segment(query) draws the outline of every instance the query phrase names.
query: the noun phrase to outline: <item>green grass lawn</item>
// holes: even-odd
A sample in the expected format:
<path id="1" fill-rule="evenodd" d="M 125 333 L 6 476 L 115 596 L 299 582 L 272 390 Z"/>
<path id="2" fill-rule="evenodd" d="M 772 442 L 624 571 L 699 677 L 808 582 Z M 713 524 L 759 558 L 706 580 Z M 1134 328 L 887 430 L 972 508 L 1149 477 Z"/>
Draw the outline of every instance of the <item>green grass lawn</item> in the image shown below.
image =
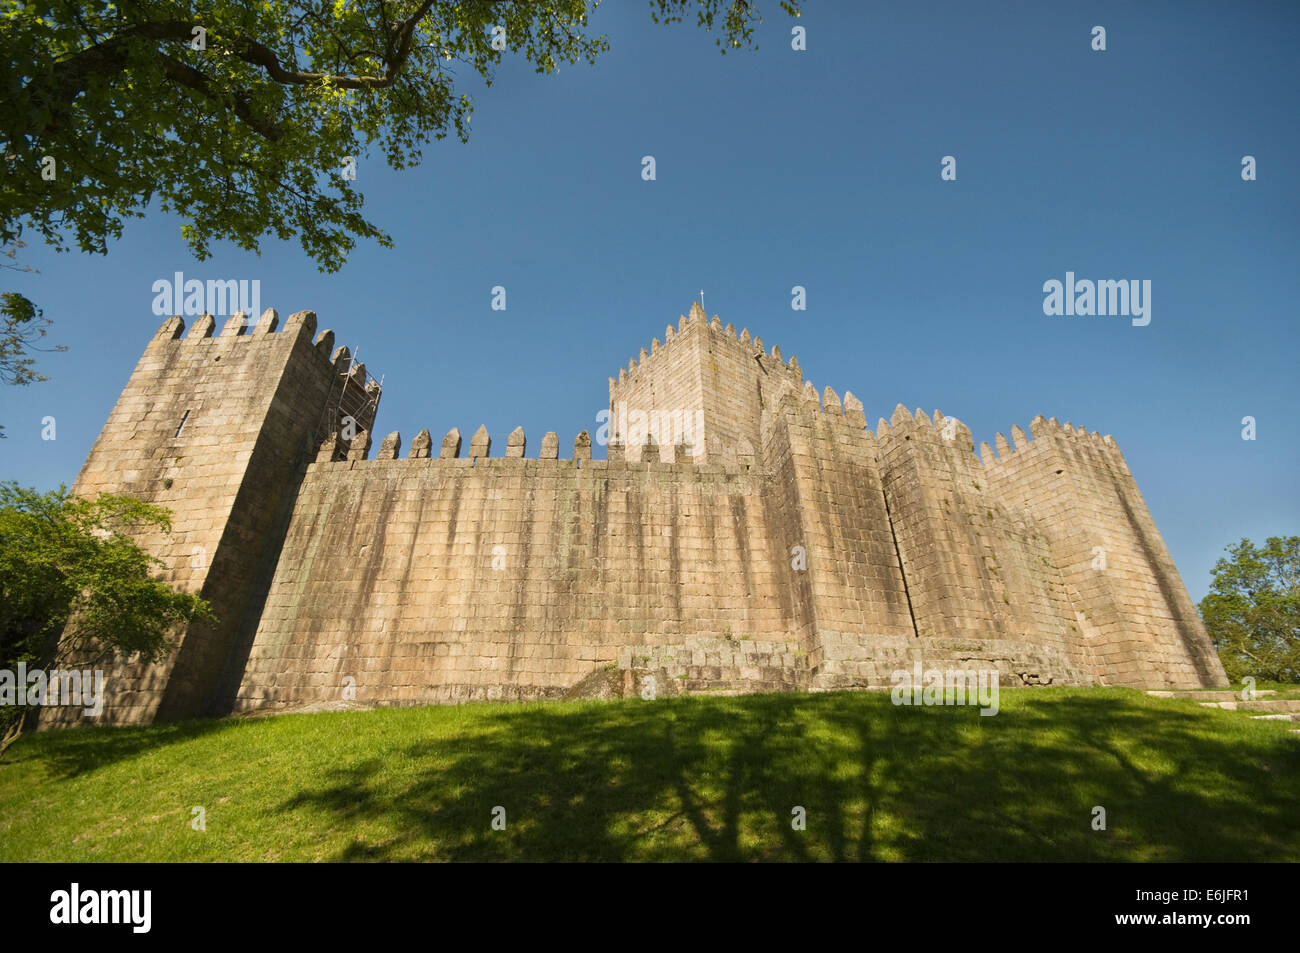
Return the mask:
<path id="1" fill-rule="evenodd" d="M 1300 698 L 1300 685 L 1268 681 L 1258 681 L 1251 686 L 1258 691 L 1272 691 L 1272 695 L 1260 695 L 1259 698 L 1270 698 L 1281 699 L 1285 698 L 1294 699 Z M 1239 693 L 1246 687 L 1243 683 L 1237 682 L 1225 687 L 1226 689 Z M 1194 691 L 1215 692 L 1225 690 L 1224 688 L 1210 688 L 1206 689 L 1193 689 Z"/>
<path id="2" fill-rule="evenodd" d="M 0 861 L 528 860 L 980 860 L 1300 861 L 1300 736 L 1287 733 L 1294 723 L 1264 721 L 1123 689 L 1047 689 L 1002 691 L 1000 714 L 982 718 L 975 709 L 894 707 L 887 692 L 415 708 L 189 722 L 139 728 L 94 728 L 27 735 L 0 762 Z M 193 806 L 206 808 L 206 832 L 190 829 Z M 1107 831 L 1091 829 L 1093 806 L 1106 808 Z M 807 830 L 792 830 L 793 807 L 806 808 Z M 506 830 L 491 829 L 492 810 L 506 808 Z"/>

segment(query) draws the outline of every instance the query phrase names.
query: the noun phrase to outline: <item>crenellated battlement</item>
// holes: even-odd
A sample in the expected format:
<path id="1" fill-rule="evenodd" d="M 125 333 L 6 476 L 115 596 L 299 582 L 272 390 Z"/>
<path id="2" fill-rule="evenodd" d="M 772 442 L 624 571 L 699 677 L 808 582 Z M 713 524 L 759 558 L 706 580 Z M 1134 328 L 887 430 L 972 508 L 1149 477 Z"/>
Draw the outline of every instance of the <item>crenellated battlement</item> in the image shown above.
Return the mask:
<path id="1" fill-rule="evenodd" d="M 974 464 L 985 468 L 1009 465 L 1034 449 L 1055 446 L 1055 441 L 1066 441 L 1065 446 L 1095 449 L 1122 463 L 1118 446 L 1112 436 L 1074 426 L 1071 422 L 1061 425 L 1056 418 L 1034 417 L 1029 426 L 1029 434 L 1017 424 L 1009 428 L 1010 439 L 1002 432 L 995 433 L 994 442 L 996 450 L 987 442 L 981 442 L 976 454 L 971 430 L 963 422 L 936 409 L 931 419 L 920 407 L 913 412 L 900 403 L 889 420 L 880 417 L 874 435 L 881 441 L 916 438 L 937 443 L 949 443 L 960 449 L 974 453 Z"/>
<path id="2" fill-rule="evenodd" d="M 515 428 L 508 437 L 504 455 L 491 453 L 492 440 L 484 425 L 479 427 L 466 449 L 459 428 L 453 428 L 443 437 L 437 453 L 433 453 L 431 431 L 423 429 L 415 436 L 405 457 L 401 455 L 402 439 L 399 431 L 392 431 L 380 441 L 372 458 L 374 439 L 368 430 L 359 430 L 349 442 L 334 430 L 320 442 L 313 463 L 349 469 L 358 462 L 371 463 L 404 460 L 426 466 L 476 467 L 484 464 L 496 467 L 551 462 L 582 467 L 619 468 L 634 463 L 667 470 L 676 467 L 702 468 L 707 465 L 690 455 L 685 445 L 677 444 L 667 459 L 660 458 L 657 446 L 650 442 L 634 448 L 612 445 L 613 452 L 608 460 L 593 460 L 591 456 L 591 434 L 585 429 L 574 438 L 571 456 L 559 457 L 559 438 L 555 431 L 548 431 L 542 439 L 538 454 L 532 458 L 526 455 L 526 438 L 522 427 Z M 744 441 L 739 453 L 732 453 L 712 469 L 739 472 L 756 466 L 754 448 Z"/>
<path id="3" fill-rule="evenodd" d="M 1031 420 L 1029 427 L 1030 437 L 1016 424 L 1011 429 L 1011 441 L 1000 431 L 994 436 L 995 450 L 986 442 L 980 444 L 980 456 L 985 467 L 1001 467 L 1014 466 L 1029 453 L 1035 451 L 1049 451 L 1055 448 L 1069 448 L 1076 451 L 1085 449 L 1097 452 L 1100 457 L 1126 469 L 1118 445 L 1112 436 L 1074 426 L 1070 421 L 1063 425 L 1054 417 L 1048 419 L 1039 414 Z"/>
<path id="4" fill-rule="evenodd" d="M 216 334 L 216 318 L 206 313 L 197 318 L 186 334 L 185 319 L 178 315 L 166 319 L 155 334 L 150 346 L 161 345 L 188 346 L 225 344 L 232 341 L 256 343 L 262 342 L 275 343 L 303 338 L 310 340 L 318 358 L 340 376 L 349 377 L 356 386 L 376 400 L 382 383 L 368 375 L 365 364 L 354 360 L 350 349 L 345 346 L 335 347 L 335 332 L 327 328 L 316 335 L 317 317 L 315 311 L 305 310 L 292 313 L 281 328 L 279 314 L 274 308 L 267 308 L 254 325 L 245 311 L 237 311 L 226 320 L 220 332 Z"/>
<path id="5" fill-rule="evenodd" d="M 406 460 L 427 460 L 433 464 L 449 460 L 474 462 L 487 459 L 524 460 L 526 445 L 523 427 L 517 427 L 508 435 L 505 456 L 491 457 L 491 439 L 484 425 L 473 434 L 466 457 L 461 457 L 463 442 L 459 429 L 454 427 L 442 438 L 438 454 L 432 455 L 432 438 L 429 430 L 423 429 L 413 438 Z M 348 442 L 337 431 L 333 431 L 320 443 L 316 457 L 316 463 L 338 463 L 368 459 L 372 439 L 367 431 L 361 430 Z M 402 443 L 399 431 L 392 431 L 381 442 L 373 460 L 399 460 Z M 573 457 L 565 459 L 578 463 L 591 459 L 591 438 L 588 430 L 583 430 L 573 439 Z M 530 459 L 558 460 L 558 437 L 556 431 L 549 431 L 542 439 L 538 456 Z"/>
<path id="6" fill-rule="evenodd" d="M 799 371 L 798 357 L 792 355 L 788 361 L 783 359 L 779 345 L 774 345 L 766 352 L 761 337 L 752 337 L 747 327 L 737 334 L 734 324 L 723 325 L 719 316 L 715 314 L 710 320 L 699 302 L 693 302 L 687 315 L 681 315 L 675 329 L 671 324 L 666 326 L 663 344 L 658 338 L 652 339 L 649 352 L 643 347 L 636 356 L 632 357 L 625 368 L 620 368 L 618 376 L 609 378 L 612 398 L 614 386 L 636 381 L 638 373 L 649 367 L 653 368 L 660 359 L 668 360 L 672 351 L 695 333 L 708 334 L 717 342 L 743 349 L 746 355 L 764 360 L 769 367 L 778 364 L 784 368 Z"/>
<path id="7" fill-rule="evenodd" d="M 899 402 L 888 421 L 880 417 L 874 434 L 883 447 L 892 447 L 895 441 L 909 441 L 916 440 L 927 446 L 941 446 L 973 455 L 973 438 L 969 427 L 958 418 L 946 415 L 936 408 L 932 418 L 919 407 L 913 412 Z M 973 462 L 978 465 L 979 461 L 976 457 Z"/>
<path id="8" fill-rule="evenodd" d="M 235 339 L 254 340 L 276 334 L 294 336 L 309 336 L 315 333 L 317 317 L 314 311 L 299 311 L 289 316 L 283 330 L 279 330 L 279 315 L 275 309 L 267 308 L 254 325 L 250 323 L 250 316 L 241 310 L 228 317 L 219 334 L 215 334 L 216 320 L 211 314 L 205 313 L 196 319 L 188 334 L 184 334 L 186 326 L 182 316 L 176 315 L 165 320 L 154 336 L 154 342 L 173 341 L 183 341 L 192 344 L 204 341 Z M 333 331 L 325 331 L 322 335 L 328 335 L 332 343 Z"/>

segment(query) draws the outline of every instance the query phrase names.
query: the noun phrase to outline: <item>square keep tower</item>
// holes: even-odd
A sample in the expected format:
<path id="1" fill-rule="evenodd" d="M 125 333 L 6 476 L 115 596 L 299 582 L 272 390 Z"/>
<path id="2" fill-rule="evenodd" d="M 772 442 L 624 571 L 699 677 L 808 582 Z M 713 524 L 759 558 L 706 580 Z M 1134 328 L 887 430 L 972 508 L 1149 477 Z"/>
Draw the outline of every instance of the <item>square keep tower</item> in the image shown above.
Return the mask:
<path id="1" fill-rule="evenodd" d="M 803 377 L 796 358 L 784 363 L 777 347 L 765 354 L 761 338 L 750 338 L 747 328 L 737 337 L 733 324 L 724 328 L 716 315 L 709 321 L 700 303 L 693 303 L 688 316 L 682 316 L 677 328 L 667 327 L 664 344 L 654 339 L 649 354 L 643 349 L 616 378 L 610 378 L 609 428 L 611 455 L 623 451 L 630 459 L 639 459 L 643 443 L 653 444 L 643 459 L 673 459 L 673 445 L 685 445 L 687 455 L 696 463 L 719 462 L 725 450 L 752 451 L 761 446 L 760 424 L 763 408 L 774 407 L 782 393 L 801 390 Z"/>

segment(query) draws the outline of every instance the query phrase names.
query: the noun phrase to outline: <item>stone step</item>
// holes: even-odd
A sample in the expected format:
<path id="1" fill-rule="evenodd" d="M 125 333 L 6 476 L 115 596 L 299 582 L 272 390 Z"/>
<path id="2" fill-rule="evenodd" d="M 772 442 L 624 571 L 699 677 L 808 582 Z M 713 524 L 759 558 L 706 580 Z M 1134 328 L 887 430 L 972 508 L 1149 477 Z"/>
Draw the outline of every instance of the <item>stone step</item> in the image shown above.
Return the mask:
<path id="1" fill-rule="evenodd" d="M 1212 707 L 1227 710 L 1289 712 L 1300 712 L 1300 699 L 1278 699 L 1270 700 L 1266 699 L 1246 702 L 1242 701 L 1202 702 L 1203 707 Z"/>
<path id="2" fill-rule="evenodd" d="M 791 683 L 807 681 L 807 672 L 792 668 L 782 667 L 683 665 L 669 663 L 657 666 L 638 666 L 631 670 L 641 672 L 662 671 L 670 678 L 696 680 L 720 680 L 759 683 Z"/>
<path id="3" fill-rule="evenodd" d="M 795 642 L 739 640 L 707 637 L 686 637 L 683 642 L 661 645 L 623 646 L 619 653 L 617 665 L 620 670 L 666 673 L 669 678 L 689 681 L 734 682 L 750 685 L 752 691 L 763 691 L 762 686 L 772 684 L 779 690 L 788 690 L 796 685 L 806 683 L 809 675 L 808 659 Z"/>
<path id="4" fill-rule="evenodd" d="M 727 680 L 700 679 L 681 682 L 679 687 L 687 694 L 740 695 L 744 694 L 789 692 L 795 689 L 790 684 L 754 682 L 743 682 Z"/>
<path id="5" fill-rule="evenodd" d="M 1204 702 L 1217 701 L 1242 701 L 1241 692 L 1229 690 L 1199 691 L 1150 690 L 1145 693 L 1153 697 L 1191 699 Z M 1257 690 L 1255 694 L 1261 696 L 1276 694 L 1276 690 Z"/>
<path id="6" fill-rule="evenodd" d="M 1273 720 L 1295 722 L 1300 722 L 1300 714 L 1294 713 L 1282 713 L 1278 714 L 1273 714 L 1255 715 L 1251 716 L 1252 720 Z"/>
<path id="7" fill-rule="evenodd" d="M 581 697 L 650 697 L 645 692 L 652 691 L 655 698 L 668 698 L 685 695 L 720 695 L 724 696 L 775 693 L 791 693 L 807 691 L 807 678 L 793 678 L 793 673 L 783 672 L 781 678 L 741 678 L 738 672 L 705 668 L 687 675 L 669 675 L 665 668 L 612 669 L 608 694 Z"/>

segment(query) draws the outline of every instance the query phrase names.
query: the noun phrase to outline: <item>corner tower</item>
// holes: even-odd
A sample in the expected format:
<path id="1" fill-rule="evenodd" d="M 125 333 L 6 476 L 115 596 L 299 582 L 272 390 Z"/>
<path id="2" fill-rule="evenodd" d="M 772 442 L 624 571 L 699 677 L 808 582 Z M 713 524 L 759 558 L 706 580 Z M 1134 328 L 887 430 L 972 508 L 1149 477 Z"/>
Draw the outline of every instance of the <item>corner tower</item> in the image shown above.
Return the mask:
<path id="1" fill-rule="evenodd" d="M 174 634 L 175 649 L 159 664 L 117 663 L 106 671 L 105 721 L 129 724 L 223 712 L 234 695 L 305 466 L 324 436 L 339 428 L 340 415 L 354 416 L 358 432 L 371 429 L 381 392 L 343 347 L 332 354 L 333 331 L 315 337 L 316 315 L 309 310 L 291 314 L 281 331 L 275 310 L 267 310 L 252 329 L 242 311 L 231 317 L 218 337 L 210 314 L 199 317 L 186 338 L 181 317 L 167 319 L 149 343 L 79 474 L 72 491 L 83 497 L 105 492 L 132 496 L 172 510 L 172 532 L 142 535 L 137 542 L 164 562 L 163 578 L 180 589 L 200 594 L 210 602 L 217 621 L 193 624 Z M 52 720 L 76 716 L 51 708 Z"/>

